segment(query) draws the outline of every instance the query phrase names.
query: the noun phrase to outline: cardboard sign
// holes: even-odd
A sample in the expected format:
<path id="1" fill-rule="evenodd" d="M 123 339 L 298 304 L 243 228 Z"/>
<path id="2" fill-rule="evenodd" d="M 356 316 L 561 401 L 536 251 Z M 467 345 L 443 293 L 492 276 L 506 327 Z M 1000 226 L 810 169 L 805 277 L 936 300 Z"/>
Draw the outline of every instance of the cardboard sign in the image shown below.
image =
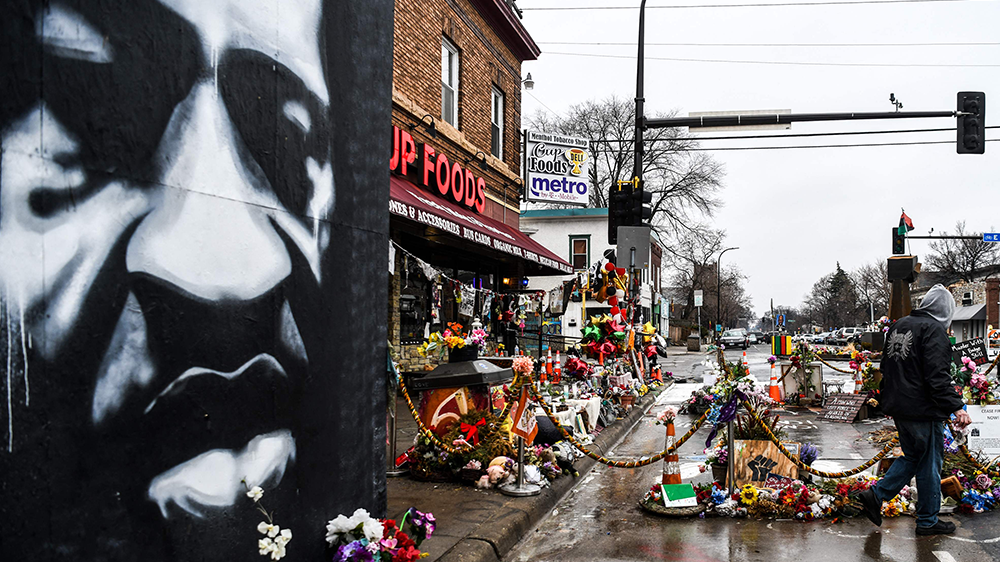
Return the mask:
<path id="1" fill-rule="evenodd" d="M 752 440 L 735 440 L 737 454 L 735 458 L 735 478 L 737 486 L 742 486 L 748 483 L 758 487 L 764 487 L 768 478 L 773 476 L 797 479 L 798 475 L 798 467 L 782 453 L 772 441 Z"/>
<path id="2" fill-rule="evenodd" d="M 790 486 L 794 483 L 794 479 L 783 477 L 772 473 L 768 475 L 763 487 L 772 490 L 779 490 Z"/>
<path id="3" fill-rule="evenodd" d="M 693 507 L 698 505 L 696 493 L 691 483 L 679 484 L 661 485 L 662 496 L 665 507 L 675 508 L 676 507 Z"/>
<path id="4" fill-rule="evenodd" d="M 962 356 L 970 357 L 977 365 L 982 365 L 989 362 L 984 337 L 977 337 L 961 342 L 952 345 L 952 359 L 955 364 L 961 366 L 961 360 Z"/>
<path id="5" fill-rule="evenodd" d="M 1000 405 L 990 405 L 980 406 L 970 405 L 965 407 L 973 422 L 969 425 L 968 448 L 973 451 L 977 451 L 989 456 L 1000 455 Z"/>
<path id="6" fill-rule="evenodd" d="M 858 415 L 859 411 L 864 404 L 868 394 L 859 394 L 840 393 L 829 396 L 825 410 L 821 410 L 816 419 L 823 419 L 840 423 L 852 423 Z"/>
<path id="7" fill-rule="evenodd" d="M 538 432 L 537 420 L 532 409 L 528 407 L 528 391 L 526 387 L 522 387 L 521 394 L 511 413 L 511 418 L 514 422 L 510 432 L 515 435 L 522 437 L 525 441 L 525 445 L 531 445 Z"/>

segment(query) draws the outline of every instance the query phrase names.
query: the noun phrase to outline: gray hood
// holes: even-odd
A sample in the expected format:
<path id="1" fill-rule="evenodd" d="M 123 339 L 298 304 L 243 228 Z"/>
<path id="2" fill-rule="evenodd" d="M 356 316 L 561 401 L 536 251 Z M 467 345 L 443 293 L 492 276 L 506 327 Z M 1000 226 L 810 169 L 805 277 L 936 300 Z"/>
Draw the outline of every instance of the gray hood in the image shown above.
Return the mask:
<path id="1" fill-rule="evenodd" d="M 927 293 L 916 310 L 921 311 L 929 315 L 942 324 L 946 330 L 950 327 L 953 315 L 956 307 L 953 295 L 942 284 L 935 284 Z"/>

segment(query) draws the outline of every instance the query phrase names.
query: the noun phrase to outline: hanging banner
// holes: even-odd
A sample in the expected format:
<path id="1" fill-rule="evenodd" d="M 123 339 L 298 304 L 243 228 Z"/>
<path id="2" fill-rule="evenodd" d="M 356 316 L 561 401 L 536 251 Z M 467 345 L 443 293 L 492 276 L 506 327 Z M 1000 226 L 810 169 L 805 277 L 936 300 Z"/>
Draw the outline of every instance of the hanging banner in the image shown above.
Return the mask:
<path id="1" fill-rule="evenodd" d="M 589 148 L 589 140 L 561 135 L 528 131 L 526 145 L 526 200 L 532 202 L 543 202 L 587 206 L 590 201 L 591 189 L 589 171 L 592 158 Z"/>
<path id="2" fill-rule="evenodd" d="M 522 437 L 525 441 L 525 445 L 531 445 L 538 432 L 537 422 L 533 410 L 528 407 L 528 391 L 526 387 L 522 387 L 520 396 L 511 413 L 511 419 L 515 421 L 510 431 L 513 434 Z"/>

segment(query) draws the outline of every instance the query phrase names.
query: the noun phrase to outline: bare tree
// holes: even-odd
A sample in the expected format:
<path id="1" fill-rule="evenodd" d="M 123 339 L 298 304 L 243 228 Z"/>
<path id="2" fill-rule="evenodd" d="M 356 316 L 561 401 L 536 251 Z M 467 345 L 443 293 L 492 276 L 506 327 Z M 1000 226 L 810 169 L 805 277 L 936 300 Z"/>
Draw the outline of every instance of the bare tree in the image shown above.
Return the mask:
<path id="1" fill-rule="evenodd" d="M 874 317 L 878 318 L 888 313 L 891 285 L 887 277 L 887 262 L 882 259 L 863 265 L 854 271 L 850 275 L 857 293 L 860 306 L 869 311 L 873 309 Z"/>
<path id="2" fill-rule="evenodd" d="M 692 150 L 698 147 L 697 141 L 680 128 L 646 130 L 644 137 L 645 154 L 642 167 L 645 189 L 652 193 L 653 226 L 661 238 L 668 238 L 678 231 L 698 229 L 704 216 L 710 217 L 721 204 L 716 195 L 721 188 L 724 174 L 722 165 L 706 154 Z M 632 179 L 634 156 L 634 103 L 630 100 L 613 96 L 602 100 L 591 100 L 572 106 L 563 118 L 540 112 L 526 119 L 528 127 L 534 130 L 577 136 L 591 140 L 595 163 L 589 167 L 592 186 L 590 206 L 607 208 L 609 191 L 618 181 Z M 672 113 L 656 117 L 673 117 Z"/>
<path id="3" fill-rule="evenodd" d="M 967 282 L 972 282 L 978 274 L 990 271 L 1000 266 L 1000 245 L 981 240 L 949 239 L 942 239 L 930 243 L 930 252 L 927 262 L 929 269 L 958 277 Z M 954 234 L 961 236 L 971 235 L 966 229 L 965 221 L 957 221 Z M 947 235 L 946 231 L 941 235 Z"/>

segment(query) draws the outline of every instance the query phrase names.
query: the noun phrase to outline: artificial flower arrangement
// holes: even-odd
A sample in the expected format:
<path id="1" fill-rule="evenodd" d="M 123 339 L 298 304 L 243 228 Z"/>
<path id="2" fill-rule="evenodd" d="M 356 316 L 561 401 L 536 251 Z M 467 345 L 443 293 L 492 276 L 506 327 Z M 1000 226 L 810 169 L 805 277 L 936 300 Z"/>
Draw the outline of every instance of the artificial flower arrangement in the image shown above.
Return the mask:
<path id="1" fill-rule="evenodd" d="M 998 402 L 998 393 L 997 380 L 989 378 L 985 375 L 978 372 L 978 366 L 970 357 L 962 356 L 960 366 L 953 364 L 951 371 L 952 378 L 965 403 L 976 405 L 994 404 Z"/>
<path id="2" fill-rule="evenodd" d="M 365 509 L 357 509 L 350 518 L 342 514 L 328 522 L 326 540 L 334 551 L 333 562 L 413 562 L 428 555 L 419 550 L 420 544 L 434 533 L 436 524 L 433 514 L 421 512 L 411 507 L 404 515 L 398 526 L 393 519 L 374 519 Z"/>
<path id="3" fill-rule="evenodd" d="M 799 453 L 799 458 L 802 463 L 810 467 L 814 461 L 819 457 L 820 451 L 817 446 L 810 442 L 808 442 L 801 446 Z"/>
<path id="4" fill-rule="evenodd" d="M 470 410 L 451 426 L 441 441 L 451 445 L 456 451 L 452 453 L 442 450 L 431 441 L 422 435 L 418 437 L 416 445 L 407 453 L 410 464 L 411 474 L 417 479 L 432 481 L 466 481 L 475 482 L 483 475 L 493 459 L 500 457 L 511 457 L 515 454 L 502 420 L 491 413 L 479 410 Z"/>
<path id="5" fill-rule="evenodd" d="M 812 381 L 812 372 L 813 368 L 811 364 L 816 358 L 816 356 L 807 344 L 800 343 L 795 350 L 789 359 L 793 368 L 792 375 L 793 379 L 796 383 L 797 391 L 790 401 L 800 405 L 815 394 L 816 388 Z"/>
<path id="6" fill-rule="evenodd" d="M 862 379 L 862 391 L 878 391 L 881 378 L 879 368 L 871 361 L 872 353 L 869 351 L 864 351 L 852 350 L 849 366 Z"/>
<path id="7" fill-rule="evenodd" d="M 668 405 L 656 416 L 655 423 L 657 425 L 663 425 L 672 424 L 678 415 L 678 409 L 674 406 Z"/>
<path id="8" fill-rule="evenodd" d="M 421 356 L 426 357 L 431 354 L 436 354 L 439 358 L 443 357 L 446 349 L 461 349 L 467 346 L 477 346 L 481 353 L 485 347 L 486 339 L 488 335 L 483 329 L 479 328 L 474 329 L 467 333 L 463 331 L 463 326 L 455 322 L 448 322 L 448 328 L 443 332 L 435 332 L 430 334 L 425 342 L 419 346 L 417 351 Z"/>

